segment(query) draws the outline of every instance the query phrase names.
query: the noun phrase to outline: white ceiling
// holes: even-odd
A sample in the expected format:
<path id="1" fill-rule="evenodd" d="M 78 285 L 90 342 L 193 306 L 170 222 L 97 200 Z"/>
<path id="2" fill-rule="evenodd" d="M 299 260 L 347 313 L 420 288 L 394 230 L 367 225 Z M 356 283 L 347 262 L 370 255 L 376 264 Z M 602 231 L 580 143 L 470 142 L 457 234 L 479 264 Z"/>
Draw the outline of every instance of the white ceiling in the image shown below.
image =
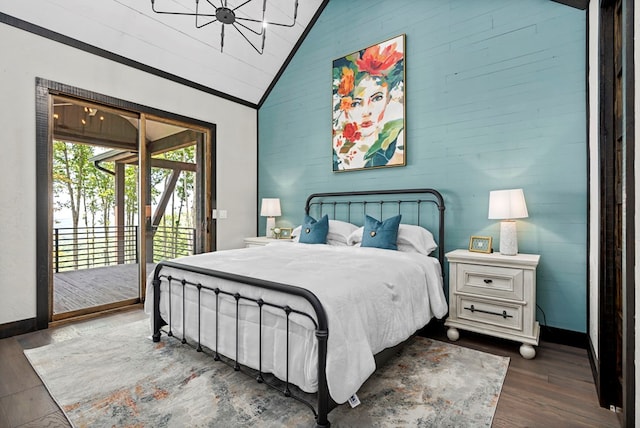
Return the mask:
<path id="1" fill-rule="evenodd" d="M 226 25 L 223 53 L 220 48 L 220 35 L 222 24 L 216 22 L 199 29 L 195 28 L 195 18 L 191 16 L 160 15 L 152 12 L 150 0 L 42 0 L 32 1 L 0 0 L 0 12 L 107 51 L 252 104 L 258 104 L 309 24 L 322 5 L 324 0 L 300 0 L 296 22 L 292 28 L 271 25 L 267 27 L 264 55 L 259 55 L 232 26 Z M 236 16 L 261 19 L 264 0 L 200 0 L 200 11 L 214 12 L 211 2 L 219 7 L 225 2 L 230 9 L 241 5 L 236 11 Z M 295 0 L 266 0 L 266 21 L 292 23 Z M 156 10 L 195 11 L 195 0 L 156 0 Z M 262 37 L 245 31 L 249 39 L 260 49 Z M 257 30 L 257 24 L 247 23 Z"/>

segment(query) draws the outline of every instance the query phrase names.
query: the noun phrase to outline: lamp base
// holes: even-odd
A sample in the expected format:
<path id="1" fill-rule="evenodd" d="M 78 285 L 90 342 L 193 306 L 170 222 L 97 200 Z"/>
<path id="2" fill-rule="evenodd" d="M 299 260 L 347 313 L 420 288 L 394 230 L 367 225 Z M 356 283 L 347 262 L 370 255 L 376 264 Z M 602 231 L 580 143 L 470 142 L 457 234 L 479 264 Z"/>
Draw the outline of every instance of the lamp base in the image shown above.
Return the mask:
<path id="1" fill-rule="evenodd" d="M 270 238 L 274 238 L 274 235 L 273 230 L 275 227 L 275 217 L 267 217 L 266 224 L 266 231 L 265 236 Z"/>
<path id="2" fill-rule="evenodd" d="M 513 220 L 505 220 L 501 221 L 500 228 L 500 244 L 499 246 L 500 254 L 505 255 L 513 256 L 518 254 L 517 235 L 516 222 Z"/>

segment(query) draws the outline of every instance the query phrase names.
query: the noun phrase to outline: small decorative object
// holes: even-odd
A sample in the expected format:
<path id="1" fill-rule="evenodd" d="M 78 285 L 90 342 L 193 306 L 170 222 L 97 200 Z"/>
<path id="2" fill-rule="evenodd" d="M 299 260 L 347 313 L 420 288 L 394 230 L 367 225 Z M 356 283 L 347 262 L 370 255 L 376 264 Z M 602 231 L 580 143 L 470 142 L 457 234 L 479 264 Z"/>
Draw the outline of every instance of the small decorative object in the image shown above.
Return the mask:
<path id="1" fill-rule="evenodd" d="M 276 239 L 280 239 L 281 229 L 282 228 L 276 227 L 272 229 L 273 235 Z"/>
<path id="2" fill-rule="evenodd" d="M 266 226 L 266 236 L 274 238 L 273 232 L 274 227 L 275 229 L 275 216 L 281 216 L 281 211 L 280 202 L 279 198 L 263 198 L 262 201 L 261 211 L 260 215 L 267 217 Z"/>
<path id="3" fill-rule="evenodd" d="M 280 230 L 280 232 L 278 236 L 278 239 L 291 239 L 292 237 L 292 228 L 279 228 Z"/>
<path id="4" fill-rule="evenodd" d="M 406 165 L 404 129 L 405 129 L 405 76 L 404 57 L 405 35 L 403 34 L 332 61 L 332 133 L 333 171 L 343 171 Z"/>
<path id="5" fill-rule="evenodd" d="M 500 230 L 500 254 L 505 255 L 517 255 L 518 251 L 516 223 L 513 219 L 529 217 L 523 191 L 522 189 L 511 189 L 509 190 L 499 190 L 490 192 L 489 208 L 488 219 L 498 219 L 502 220 Z"/>
<path id="6" fill-rule="evenodd" d="M 488 236 L 471 236 L 469 244 L 469 251 L 475 252 L 486 253 L 492 253 L 492 237 Z"/>

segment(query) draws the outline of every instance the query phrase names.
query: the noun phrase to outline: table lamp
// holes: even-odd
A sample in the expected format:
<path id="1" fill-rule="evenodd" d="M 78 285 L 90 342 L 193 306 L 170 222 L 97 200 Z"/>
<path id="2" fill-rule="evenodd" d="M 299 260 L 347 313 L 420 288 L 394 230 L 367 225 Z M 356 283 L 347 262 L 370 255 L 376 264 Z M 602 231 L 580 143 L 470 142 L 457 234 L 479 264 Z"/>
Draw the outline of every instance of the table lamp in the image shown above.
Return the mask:
<path id="1" fill-rule="evenodd" d="M 279 198 L 262 198 L 261 211 L 260 216 L 267 216 L 266 225 L 266 231 L 265 236 L 270 237 L 274 237 L 273 230 L 275 227 L 275 216 L 281 216 L 281 211 L 280 202 Z"/>
<path id="2" fill-rule="evenodd" d="M 489 210 L 488 219 L 502 219 L 500 229 L 500 254 L 505 255 L 517 255 L 518 251 L 517 240 L 517 232 L 515 219 L 528 217 L 528 213 L 523 191 L 522 189 L 511 189 L 507 190 L 502 190 L 490 191 Z"/>

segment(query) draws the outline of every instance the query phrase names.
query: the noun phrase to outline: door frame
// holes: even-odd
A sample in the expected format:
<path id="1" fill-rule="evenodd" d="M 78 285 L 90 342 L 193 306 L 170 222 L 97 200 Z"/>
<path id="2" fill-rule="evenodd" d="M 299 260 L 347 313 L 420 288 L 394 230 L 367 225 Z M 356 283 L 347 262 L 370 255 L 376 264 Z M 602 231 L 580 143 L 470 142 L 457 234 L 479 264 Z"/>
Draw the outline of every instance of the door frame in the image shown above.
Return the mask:
<path id="1" fill-rule="evenodd" d="M 613 238 L 613 211 L 615 203 L 614 149 L 613 132 L 615 125 L 614 111 L 615 99 L 615 89 L 612 77 L 615 73 L 613 61 L 615 0 L 601 0 L 600 5 L 599 42 L 600 74 L 600 125 L 599 144 L 601 196 L 600 223 L 600 262 L 598 324 L 598 357 L 594 373 L 600 405 L 605 407 L 622 405 L 623 426 L 634 426 L 635 416 L 635 281 L 634 269 L 635 263 L 635 183 L 634 160 L 635 145 L 634 78 L 634 0 L 621 0 L 622 14 L 622 36 L 621 47 L 623 58 L 622 68 L 624 89 L 620 95 L 623 99 L 622 108 L 624 142 L 622 172 L 625 198 L 623 202 L 622 221 L 623 225 L 622 284 L 623 307 L 622 336 L 622 365 L 623 375 L 621 397 L 619 397 L 613 380 L 616 376 L 616 356 L 611 350 L 616 348 L 615 303 L 615 244 Z"/>
<path id="2" fill-rule="evenodd" d="M 196 165 L 213 165 L 215 151 L 212 142 L 211 130 L 175 119 L 148 113 L 141 112 L 140 117 L 138 139 L 138 165 L 140 173 L 138 175 L 138 189 L 145 189 L 144 193 L 138 196 L 139 200 L 138 224 L 144 226 L 140 228 L 143 232 L 137 237 L 140 257 L 146 261 L 149 247 L 153 245 L 152 225 L 151 190 L 149 186 L 151 179 L 151 153 L 147 150 L 146 125 L 148 121 L 163 123 L 188 128 L 202 134 L 196 142 Z M 214 251 L 215 234 L 210 225 L 212 219 L 208 213 L 212 213 L 213 191 L 215 184 L 215 167 L 211 168 L 210 175 L 206 174 L 208 168 L 202 167 L 196 173 L 196 188 L 202 190 L 203 198 L 197 198 L 196 228 L 200 229 L 196 234 L 196 238 L 194 243 L 195 253 Z M 140 295 L 143 299 L 146 294 L 146 279 L 150 273 L 146 271 L 146 263 L 140 263 L 139 275 Z M 140 205 L 146 207 L 140 210 Z"/>
<path id="3" fill-rule="evenodd" d="M 178 122 L 199 129 L 209 137 L 205 144 L 205 159 L 210 159 L 212 167 L 209 176 L 205 180 L 210 184 L 205 191 L 205 196 L 211 204 L 205 213 L 202 226 L 209 230 L 209 242 L 205 243 L 204 248 L 215 252 L 216 238 L 216 221 L 211 218 L 211 211 L 215 209 L 216 193 L 216 125 L 211 123 L 198 120 L 105 95 L 41 78 L 36 78 L 36 282 L 36 329 L 47 329 L 52 319 L 52 302 L 50 292 L 53 279 L 52 270 L 52 240 L 51 236 L 52 214 L 51 197 L 52 193 L 51 166 L 53 126 L 51 96 L 56 95 L 65 96 L 128 111 L 142 116 L 146 115 Z M 144 292 L 140 300 L 144 301 Z M 142 292 L 144 287 L 140 281 Z"/>

